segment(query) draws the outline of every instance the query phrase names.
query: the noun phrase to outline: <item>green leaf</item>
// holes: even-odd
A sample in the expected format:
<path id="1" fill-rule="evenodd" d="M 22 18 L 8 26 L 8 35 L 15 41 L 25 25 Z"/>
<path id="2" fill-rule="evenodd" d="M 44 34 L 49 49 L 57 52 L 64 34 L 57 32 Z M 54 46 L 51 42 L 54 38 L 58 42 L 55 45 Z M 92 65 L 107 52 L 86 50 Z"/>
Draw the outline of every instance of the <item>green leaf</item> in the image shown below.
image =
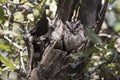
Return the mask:
<path id="1" fill-rule="evenodd" d="M 97 36 L 96 33 L 91 29 L 86 28 L 86 34 L 90 40 L 94 42 L 96 44 L 97 43 L 101 44 L 101 41 L 99 37 L 98 38 L 98 34 Z"/>
<path id="2" fill-rule="evenodd" d="M 117 0 L 109 0 L 110 5 L 111 4 L 115 2 Z"/>
<path id="3" fill-rule="evenodd" d="M 10 48 L 10 46 L 3 43 L 0 43 L 0 49 L 7 51 L 11 51 Z"/>
<path id="4" fill-rule="evenodd" d="M 19 22 L 23 22 L 24 20 L 24 15 L 20 12 L 16 12 L 14 15 L 14 20 Z"/>
<path id="5" fill-rule="evenodd" d="M 4 69 L 0 68 L 0 72 L 4 71 L 2 70 Z"/>
<path id="6" fill-rule="evenodd" d="M 8 0 L 0 0 L 0 3 L 4 4 L 8 2 Z"/>
<path id="7" fill-rule="evenodd" d="M 114 47 L 116 40 L 111 40 L 113 41 L 110 41 L 107 47 L 107 48 L 112 49 L 114 49 Z"/>
<path id="8" fill-rule="evenodd" d="M 85 54 L 86 54 L 96 53 L 100 50 L 95 47 L 92 47 L 88 49 L 83 52 Z"/>
<path id="9" fill-rule="evenodd" d="M 1 23 L 4 17 L 4 11 L 2 7 L 0 5 L 0 23 Z"/>
<path id="10" fill-rule="evenodd" d="M 21 3 L 24 3 L 25 1 L 26 0 L 21 0 Z"/>
<path id="11" fill-rule="evenodd" d="M 117 32 L 119 32 L 120 30 L 120 23 L 116 23 L 114 27 L 112 28 Z"/>
<path id="12" fill-rule="evenodd" d="M 0 54 L 0 60 L 8 67 L 12 69 L 16 69 L 16 65 L 15 67 L 13 63 L 12 63 Z"/>

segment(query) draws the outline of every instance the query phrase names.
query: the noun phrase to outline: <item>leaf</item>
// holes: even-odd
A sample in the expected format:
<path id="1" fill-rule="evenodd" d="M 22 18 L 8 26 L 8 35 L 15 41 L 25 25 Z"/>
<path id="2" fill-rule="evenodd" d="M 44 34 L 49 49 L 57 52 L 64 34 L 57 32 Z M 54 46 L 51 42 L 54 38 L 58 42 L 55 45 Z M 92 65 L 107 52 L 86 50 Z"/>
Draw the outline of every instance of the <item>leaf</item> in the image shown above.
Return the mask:
<path id="1" fill-rule="evenodd" d="M 33 14 L 36 18 L 37 17 L 40 15 L 39 12 L 40 14 L 39 10 L 35 9 L 33 12 Z"/>
<path id="2" fill-rule="evenodd" d="M 3 33 L 3 30 L 0 30 L 0 35 L 4 34 Z"/>
<path id="3" fill-rule="evenodd" d="M 1 23 L 4 17 L 4 11 L 2 7 L 0 5 L 0 21 Z"/>
<path id="4" fill-rule="evenodd" d="M 4 71 L 2 70 L 4 69 L 0 68 L 0 72 Z"/>
<path id="5" fill-rule="evenodd" d="M 16 69 L 16 65 L 15 67 L 13 63 L 12 63 L 0 54 L 0 60 L 8 67 L 12 69 Z"/>
<path id="6" fill-rule="evenodd" d="M 8 0 L 0 0 L 0 3 L 4 4 L 8 2 Z"/>
<path id="7" fill-rule="evenodd" d="M 26 0 L 21 0 L 21 3 L 24 3 L 25 1 Z"/>
<path id="8" fill-rule="evenodd" d="M 24 20 L 24 15 L 20 12 L 16 12 L 14 15 L 14 20 L 19 22 L 23 22 Z"/>
<path id="9" fill-rule="evenodd" d="M 110 5 L 111 4 L 115 2 L 117 0 L 109 0 Z"/>
<path id="10" fill-rule="evenodd" d="M 96 44 L 97 43 L 101 44 L 101 41 L 99 37 L 98 38 L 98 34 L 97 36 L 96 34 L 93 30 L 86 28 L 86 34 L 89 38 L 89 39 L 95 43 Z"/>
<path id="11" fill-rule="evenodd" d="M 120 30 L 120 23 L 115 23 L 114 27 L 112 28 L 116 31 L 114 32 L 119 32 Z"/>
<path id="12" fill-rule="evenodd" d="M 32 14 L 28 14 L 27 16 L 28 20 L 33 21 L 34 21 L 34 15 Z"/>
<path id="13" fill-rule="evenodd" d="M 86 54 L 96 53 L 100 50 L 95 47 L 92 47 L 88 49 L 83 52 L 85 54 Z"/>
<path id="14" fill-rule="evenodd" d="M 0 49 L 2 49 L 6 51 L 11 51 L 10 48 L 10 46 L 3 43 L 0 43 Z"/>
<path id="15" fill-rule="evenodd" d="M 114 49 L 114 47 L 116 40 L 111 40 L 113 41 L 110 41 L 107 47 L 107 48 L 112 49 Z"/>

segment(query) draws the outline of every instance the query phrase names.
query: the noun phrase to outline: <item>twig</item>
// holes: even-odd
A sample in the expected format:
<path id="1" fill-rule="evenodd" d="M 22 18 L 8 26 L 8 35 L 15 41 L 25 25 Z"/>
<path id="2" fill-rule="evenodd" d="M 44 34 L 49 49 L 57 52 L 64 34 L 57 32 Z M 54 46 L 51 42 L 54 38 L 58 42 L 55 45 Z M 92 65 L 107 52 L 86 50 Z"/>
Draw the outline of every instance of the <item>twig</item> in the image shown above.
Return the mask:
<path id="1" fill-rule="evenodd" d="M 20 60 L 21 66 L 25 73 L 26 75 L 26 71 L 23 59 L 23 52 L 25 48 L 20 47 L 17 43 L 14 42 L 9 38 L 5 35 L 4 34 L 4 39 L 8 41 L 8 42 L 20 50 Z"/>
<path id="2" fill-rule="evenodd" d="M 17 44 L 14 42 L 9 38 L 5 35 L 4 36 L 5 41 L 6 40 L 11 44 L 20 50 L 22 50 L 22 47 L 21 47 Z"/>
<path id="3" fill-rule="evenodd" d="M 23 70 L 25 73 L 26 74 L 27 74 L 24 63 L 23 58 L 23 51 L 24 50 L 20 51 L 20 58 L 21 66 Z"/>

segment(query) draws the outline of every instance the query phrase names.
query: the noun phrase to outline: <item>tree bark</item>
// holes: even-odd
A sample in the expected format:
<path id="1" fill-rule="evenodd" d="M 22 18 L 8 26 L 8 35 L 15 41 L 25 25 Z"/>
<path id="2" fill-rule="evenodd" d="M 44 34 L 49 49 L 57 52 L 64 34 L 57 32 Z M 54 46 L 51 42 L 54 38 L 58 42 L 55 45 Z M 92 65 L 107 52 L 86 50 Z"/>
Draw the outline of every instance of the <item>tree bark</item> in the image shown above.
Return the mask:
<path id="1" fill-rule="evenodd" d="M 48 20 L 46 17 L 45 12 L 40 20 L 30 32 L 30 34 L 26 41 L 28 47 L 29 57 L 29 66 L 28 75 L 27 79 L 30 80 L 82 80 L 85 78 L 84 74 L 84 70 L 86 67 L 86 66 L 90 59 L 91 55 L 91 54 L 85 57 L 79 56 L 76 58 L 73 57 L 74 53 L 79 52 L 81 52 L 81 50 L 84 50 L 90 47 L 87 46 L 93 46 L 90 41 L 85 34 L 86 28 L 89 28 L 94 30 L 94 31 L 99 27 L 101 27 L 102 23 L 101 21 L 99 24 L 99 26 L 97 25 L 98 17 L 100 16 L 98 16 L 102 9 L 102 6 L 101 1 L 103 0 L 82 0 L 80 4 L 80 1 L 78 0 L 58 0 L 58 6 L 56 14 L 56 18 L 55 16 L 54 20 Z M 77 21 L 72 21 L 72 17 L 74 12 L 75 12 L 75 8 L 76 6 L 80 7 L 79 11 L 77 11 L 78 15 L 77 17 Z M 100 30 L 97 30 L 97 34 L 99 31 Z M 105 14 L 105 10 L 103 14 L 104 15 Z M 102 20 L 104 17 L 104 16 L 102 16 Z M 94 27 L 95 29 L 95 30 L 93 29 Z M 106 11 L 106 6 L 105 9 Z"/>

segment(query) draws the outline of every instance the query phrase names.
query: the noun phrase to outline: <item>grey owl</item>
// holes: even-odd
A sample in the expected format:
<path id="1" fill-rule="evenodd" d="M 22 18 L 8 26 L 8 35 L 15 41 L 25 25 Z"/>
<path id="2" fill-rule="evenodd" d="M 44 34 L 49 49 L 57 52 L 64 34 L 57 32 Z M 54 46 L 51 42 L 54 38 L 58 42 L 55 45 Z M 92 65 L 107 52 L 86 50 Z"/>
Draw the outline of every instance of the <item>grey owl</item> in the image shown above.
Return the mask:
<path id="1" fill-rule="evenodd" d="M 84 28 L 82 24 L 81 25 L 80 21 L 74 22 L 69 22 L 67 21 L 64 27 L 64 35 L 63 39 L 65 48 L 66 48 L 66 51 L 72 51 L 72 50 L 77 48 L 77 47 L 81 46 L 82 43 L 86 41 L 86 38 L 84 34 Z"/>

